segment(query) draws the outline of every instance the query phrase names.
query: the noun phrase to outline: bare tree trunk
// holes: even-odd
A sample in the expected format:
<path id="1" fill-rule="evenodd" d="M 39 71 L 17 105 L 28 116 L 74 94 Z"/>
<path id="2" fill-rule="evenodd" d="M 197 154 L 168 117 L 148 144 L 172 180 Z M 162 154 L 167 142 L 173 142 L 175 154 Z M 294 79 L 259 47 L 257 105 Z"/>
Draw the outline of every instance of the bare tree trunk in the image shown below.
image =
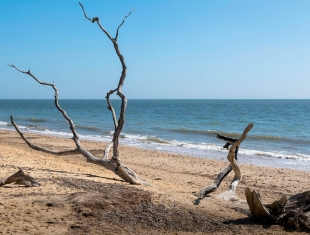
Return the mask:
<path id="1" fill-rule="evenodd" d="M 134 184 L 150 184 L 142 179 L 133 171 L 121 163 L 119 151 L 119 136 L 125 123 L 125 113 L 127 104 L 127 100 L 122 91 L 123 84 L 126 76 L 127 69 L 124 58 L 120 52 L 117 42 L 120 27 L 123 25 L 126 19 L 133 11 L 133 10 L 126 16 L 124 18 L 122 22 L 117 29 L 115 38 L 111 38 L 110 34 L 101 26 L 98 16 L 90 19 L 87 15 L 82 4 L 79 3 L 82 8 L 85 17 L 93 23 L 96 22 L 100 28 L 112 42 L 116 53 L 120 60 L 122 67 L 122 73 L 117 88 L 108 92 L 106 97 L 108 104 L 108 109 L 111 110 L 113 120 L 115 128 L 112 141 L 105 149 L 102 159 L 99 159 L 94 156 L 88 151 L 82 147 L 77 133 L 74 126 L 73 122 L 66 113 L 60 106 L 58 102 L 58 90 L 54 84 L 43 82 L 37 79 L 30 71 L 31 70 L 25 71 L 19 70 L 15 65 L 8 65 L 20 72 L 31 76 L 36 81 L 42 85 L 51 86 L 55 92 L 55 105 L 58 110 L 68 122 L 73 136 L 72 140 L 74 141 L 76 148 L 72 150 L 64 151 L 58 151 L 50 150 L 34 144 L 29 141 L 19 129 L 12 116 L 11 117 L 11 123 L 19 134 L 28 145 L 30 147 L 36 150 L 57 155 L 64 155 L 77 153 L 81 154 L 86 158 L 88 162 L 102 166 L 107 169 L 112 171 L 125 181 Z M 109 98 L 111 94 L 116 93 L 120 97 L 122 101 L 119 119 L 117 119 Z M 109 150 L 113 145 L 113 155 L 109 160 Z"/>
<path id="2" fill-rule="evenodd" d="M 235 193 L 237 187 L 242 178 L 240 169 L 239 165 L 237 161 L 237 156 L 240 144 L 245 139 L 247 134 L 252 128 L 254 124 L 250 123 L 245 129 L 243 133 L 240 137 L 239 139 L 235 138 L 231 138 L 224 136 L 218 135 L 217 133 L 217 138 L 224 140 L 226 143 L 223 148 L 229 148 L 229 152 L 227 157 L 228 161 L 229 159 L 230 165 L 225 168 L 225 169 L 221 171 L 215 181 L 210 185 L 201 189 L 196 194 L 200 199 L 204 198 L 206 195 L 217 190 L 222 180 L 228 175 L 231 170 L 234 170 L 235 174 L 235 176 L 230 185 L 229 190 L 225 192 L 218 196 L 225 200 L 239 200 Z M 228 146 L 232 145 L 230 148 Z"/>
<path id="3" fill-rule="evenodd" d="M 37 187 L 41 186 L 39 182 L 32 177 L 24 173 L 24 172 L 21 168 L 20 170 L 7 178 L 1 181 L 0 182 L 0 187 L 2 187 L 4 185 L 14 183 L 19 185 L 23 185 L 29 187 Z"/>

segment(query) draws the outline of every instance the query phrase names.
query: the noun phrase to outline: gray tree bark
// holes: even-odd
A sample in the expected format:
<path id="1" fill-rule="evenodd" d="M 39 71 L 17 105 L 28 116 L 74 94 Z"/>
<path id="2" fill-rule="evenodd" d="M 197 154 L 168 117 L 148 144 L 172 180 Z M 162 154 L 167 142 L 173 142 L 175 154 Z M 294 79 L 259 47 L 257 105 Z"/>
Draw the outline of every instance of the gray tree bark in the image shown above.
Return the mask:
<path id="1" fill-rule="evenodd" d="M 127 68 L 123 57 L 119 49 L 117 41 L 119 33 L 119 30 L 124 23 L 126 19 L 133 11 L 133 10 L 126 16 L 124 18 L 122 22 L 118 27 L 116 33 L 116 35 L 113 39 L 108 32 L 102 27 L 98 17 L 90 19 L 87 15 L 82 4 L 79 3 L 83 11 L 85 17 L 93 23 L 96 22 L 99 27 L 112 42 L 116 53 L 122 65 L 122 72 L 116 89 L 112 90 L 108 92 L 106 98 L 108 105 L 108 109 L 111 110 L 114 126 L 114 132 L 112 142 L 105 149 L 102 159 L 97 158 L 84 148 L 81 144 L 73 122 L 66 113 L 60 106 L 58 100 L 58 90 L 54 84 L 43 82 L 38 79 L 31 73 L 30 69 L 27 71 L 23 71 L 12 65 L 8 65 L 20 72 L 28 75 L 41 85 L 49 86 L 53 89 L 55 93 L 54 97 L 55 105 L 59 112 L 61 112 L 64 118 L 68 121 L 70 129 L 73 135 L 72 139 L 76 145 L 76 149 L 65 151 L 54 151 L 34 144 L 29 141 L 19 129 L 12 116 L 11 117 L 11 123 L 19 134 L 28 145 L 30 147 L 36 150 L 56 155 L 81 154 L 86 158 L 88 162 L 99 165 L 107 169 L 112 171 L 122 179 L 132 184 L 144 184 L 148 185 L 149 183 L 140 178 L 135 172 L 121 163 L 119 149 L 119 137 L 125 122 L 125 115 L 127 104 L 127 98 L 122 92 L 123 84 L 126 76 Z M 121 106 L 120 115 L 117 121 L 115 112 L 110 101 L 110 97 L 115 92 L 120 97 L 122 102 Z M 113 157 L 108 158 L 110 147 L 113 147 Z"/>

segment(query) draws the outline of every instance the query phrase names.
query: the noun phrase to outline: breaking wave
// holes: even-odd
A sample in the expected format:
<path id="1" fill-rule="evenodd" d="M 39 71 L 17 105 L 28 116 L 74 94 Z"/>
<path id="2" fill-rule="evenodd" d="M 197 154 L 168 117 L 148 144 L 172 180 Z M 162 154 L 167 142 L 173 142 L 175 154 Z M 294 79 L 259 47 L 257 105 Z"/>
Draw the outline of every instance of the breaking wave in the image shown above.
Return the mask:
<path id="1" fill-rule="evenodd" d="M 47 120 L 43 118 L 30 118 L 26 120 L 29 120 L 27 121 L 39 123 L 44 122 L 48 121 Z"/>

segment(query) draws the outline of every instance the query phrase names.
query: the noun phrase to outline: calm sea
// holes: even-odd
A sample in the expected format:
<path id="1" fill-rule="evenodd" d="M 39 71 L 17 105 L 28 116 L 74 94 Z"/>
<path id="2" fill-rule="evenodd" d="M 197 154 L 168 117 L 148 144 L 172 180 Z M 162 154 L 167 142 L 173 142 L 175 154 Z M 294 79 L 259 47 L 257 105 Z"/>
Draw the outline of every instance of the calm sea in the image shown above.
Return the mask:
<path id="1" fill-rule="evenodd" d="M 253 122 L 254 126 L 241 146 L 238 160 L 242 162 L 277 167 L 281 167 L 310 170 L 310 100 L 129 100 L 126 115 L 125 124 L 121 138 L 121 143 L 142 148 L 153 149 L 216 159 L 226 159 L 227 151 L 222 149 L 224 142 L 215 138 L 215 133 L 238 138 L 249 123 Z M 53 100 L 0 100 L 0 129 L 13 129 L 9 122 L 9 116 L 13 115 L 15 120 L 23 131 L 68 137 L 72 135 L 69 131 L 68 124 L 54 106 Z M 105 100 L 59 100 L 61 105 L 74 122 L 81 139 L 101 141 L 110 141 L 113 130 L 113 122 Z M 120 104 L 120 100 L 112 100 L 116 110 Z"/>

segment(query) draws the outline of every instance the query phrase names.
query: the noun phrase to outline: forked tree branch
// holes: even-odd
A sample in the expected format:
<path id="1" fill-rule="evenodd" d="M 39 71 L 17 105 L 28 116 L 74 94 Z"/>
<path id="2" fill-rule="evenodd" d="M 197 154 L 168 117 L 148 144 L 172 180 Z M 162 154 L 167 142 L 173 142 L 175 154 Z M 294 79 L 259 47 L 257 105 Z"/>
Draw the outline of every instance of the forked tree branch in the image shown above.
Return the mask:
<path id="1" fill-rule="evenodd" d="M 119 30 L 124 23 L 126 19 L 130 16 L 133 10 L 126 16 L 124 18 L 122 22 L 117 29 L 115 38 L 112 38 L 110 34 L 104 29 L 99 20 L 99 17 L 94 17 L 91 19 L 87 14 L 85 10 L 83 4 L 79 3 L 83 11 L 85 18 L 92 22 L 92 23 L 96 22 L 98 26 L 105 34 L 110 40 L 113 44 L 116 53 L 120 61 L 122 66 L 122 70 L 118 85 L 116 89 L 111 91 L 107 95 L 107 100 L 109 107 L 107 107 L 111 110 L 115 128 L 112 141 L 113 143 L 113 157 L 110 159 L 116 164 L 117 168 L 116 168 L 119 173 L 123 174 L 125 178 L 127 177 L 132 178 L 131 174 L 136 175 L 134 172 L 129 173 L 129 169 L 121 164 L 119 153 L 119 137 L 125 122 L 125 115 L 127 104 L 127 100 L 126 96 L 122 93 L 122 89 L 125 79 L 127 71 L 127 67 L 124 58 L 119 49 L 117 41 L 119 33 Z M 116 118 L 114 110 L 109 100 L 110 95 L 115 92 L 120 97 L 122 101 L 121 105 L 120 114 L 117 123 L 115 122 Z M 105 152 L 105 156 L 107 156 L 110 147 L 108 146 Z"/>
<path id="2" fill-rule="evenodd" d="M 97 24 L 102 31 L 103 31 L 113 44 L 116 53 L 119 58 L 122 65 L 122 72 L 117 89 L 117 95 L 119 95 L 121 99 L 126 99 L 126 98 L 122 93 L 122 87 L 126 76 L 127 68 L 126 64 L 125 63 L 124 58 L 121 53 L 119 49 L 119 47 L 117 43 L 117 40 L 111 37 L 111 36 L 107 31 L 101 24 L 98 17 L 89 18 L 85 10 L 83 5 L 79 1 L 79 4 L 81 7 L 83 11 L 85 18 L 92 22 L 92 23 L 97 22 Z M 118 37 L 118 33 L 119 29 L 124 23 L 127 17 L 129 17 L 134 10 L 133 10 L 124 18 L 123 22 L 120 25 L 117 30 L 117 35 L 116 39 Z M 126 105 L 124 108 L 126 109 Z"/>
<path id="3" fill-rule="evenodd" d="M 55 93 L 54 98 L 54 102 L 57 109 L 61 112 L 63 116 L 69 123 L 71 131 L 72 132 L 74 141 L 78 140 L 79 138 L 75 129 L 73 122 L 68 116 L 64 110 L 59 106 L 58 99 L 58 91 L 55 85 L 50 83 L 43 82 L 36 78 L 30 71 L 30 68 L 27 72 L 19 69 L 15 66 L 12 64 L 11 63 L 10 67 L 12 67 L 18 71 L 22 73 L 26 74 L 30 76 L 36 81 L 40 84 L 52 87 Z"/>
<path id="4" fill-rule="evenodd" d="M 72 139 L 75 143 L 77 148 L 73 150 L 61 151 L 56 151 L 50 150 L 40 146 L 34 144 L 29 141 L 19 129 L 12 116 L 11 117 L 11 122 L 14 127 L 21 137 L 28 145 L 30 147 L 36 150 L 56 155 L 65 155 L 79 153 L 83 155 L 87 160 L 88 162 L 102 166 L 107 169 L 112 171 L 123 179 L 127 182 L 134 184 L 143 184 L 150 185 L 146 181 L 142 180 L 139 176 L 130 169 L 124 165 L 120 165 L 122 170 L 120 172 L 117 166 L 114 162 L 114 160 L 104 159 L 99 159 L 92 155 L 90 152 L 83 148 L 76 133 L 75 128 L 73 122 L 66 113 L 59 105 L 58 100 L 58 91 L 55 85 L 40 81 L 28 70 L 27 72 L 23 71 L 19 69 L 13 65 L 8 65 L 11 67 L 22 73 L 26 74 L 30 76 L 35 80 L 42 85 L 46 85 L 52 87 L 55 92 L 55 105 L 57 108 L 63 115 L 69 123 L 71 131 L 76 134 Z"/>
<path id="5" fill-rule="evenodd" d="M 126 19 L 127 18 L 128 18 L 135 9 L 135 8 L 126 16 L 125 16 L 122 22 L 118 27 L 116 32 L 116 36 L 115 36 L 114 40 L 117 41 L 120 27 L 123 25 Z"/>
<path id="6" fill-rule="evenodd" d="M 212 192 L 214 192 L 217 190 L 221 183 L 224 178 L 231 172 L 233 168 L 232 167 L 230 163 L 225 169 L 220 172 L 214 182 L 208 186 L 205 187 L 199 190 L 195 195 L 200 199 L 204 198 L 207 195 Z M 219 139 L 226 141 L 225 145 L 222 147 L 224 148 L 228 150 L 229 150 L 229 146 L 231 145 L 238 140 L 237 138 L 233 138 L 216 134 L 216 137 Z M 235 151 L 235 158 L 237 161 L 237 157 L 239 146 L 238 146 Z"/>
<path id="7" fill-rule="evenodd" d="M 223 179 L 229 174 L 231 170 L 234 170 L 235 174 L 235 176 L 233 180 L 230 185 L 229 190 L 227 194 L 228 197 L 233 196 L 234 196 L 238 183 L 241 181 L 241 173 L 237 160 L 237 156 L 240 144 L 245 139 L 247 134 L 252 128 L 254 124 L 250 123 L 245 129 L 243 133 L 240 137 L 239 139 L 235 138 L 232 138 L 216 134 L 216 137 L 225 141 L 226 141 L 226 143 L 223 148 L 229 148 L 229 152 L 227 157 L 228 161 L 229 159 L 230 165 L 220 172 L 218 176 L 212 184 L 199 190 L 196 194 L 196 196 L 200 199 L 204 198 L 206 195 L 212 192 L 216 191 Z M 232 145 L 230 148 L 228 146 Z"/>
<path id="8" fill-rule="evenodd" d="M 18 127 L 11 116 L 11 121 L 16 130 L 28 145 L 32 148 L 41 151 L 49 153 L 58 155 L 65 154 L 71 154 L 77 152 L 81 154 L 86 158 L 88 162 L 96 164 L 104 167 L 112 171 L 126 181 L 132 184 L 142 184 L 151 185 L 142 179 L 133 171 L 121 163 L 119 156 L 118 143 L 119 145 L 119 136 L 123 127 L 124 123 L 125 113 L 127 104 L 127 100 L 125 96 L 122 92 L 122 88 L 126 75 L 127 68 L 123 57 L 120 52 L 117 42 L 118 32 L 120 28 L 124 23 L 126 19 L 132 12 L 132 11 L 126 16 L 123 21 L 117 29 L 117 33 L 114 40 L 110 35 L 102 26 L 99 21 L 99 17 L 95 17 L 92 19 L 88 17 L 82 4 L 79 3 L 82 8 L 85 17 L 92 22 L 97 22 L 99 27 L 106 35 L 110 39 L 114 46 L 116 53 L 118 56 L 122 65 L 122 71 L 120 79 L 117 88 L 109 92 L 106 97 L 108 104 L 108 109 L 111 110 L 113 120 L 115 129 L 112 142 L 113 144 L 113 156 L 110 160 L 108 157 L 109 150 L 111 147 L 110 143 L 105 150 L 104 154 L 104 158 L 99 159 L 94 156 L 88 151 L 82 147 L 80 143 L 79 138 L 75 129 L 73 122 L 66 113 L 60 106 L 58 102 L 58 91 L 55 85 L 38 80 L 30 71 L 30 69 L 26 72 L 19 69 L 13 65 L 8 65 L 11 67 L 22 73 L 26 74 L 30 76 L 41 85 L 45 85 L 49 86 L 53 88 L 55 92 L 55 105 L 58 110 L 62 113 L 64 117 L 69 123 L 73 138 L 72 138 L 76 145 L 76 150 L 61 151 L 57 152 L 58 151 L 49 150 L 40 146 L 35 145 L 28 141 L 26 137 L 23 134 L 18 128 Z M 116 119 L 116 115 L 109 98 L 114 92 L 121 98 L 122 102 L 120 115 L 118 121 Z"/>
<path id="9" fill-rule="evenodd" d="M 63 151 L 56 151 L 47 149 L 38 145 L 36 145 L 30 142 L 19 129 L 16 123 L 14 122 L 13 117 L 11 114 L 10 118 L 11 122 L 15 129 L 21 137 L 27 144 L 30 147 L 36 150 L 41 151 L 47 153 L 58 155 L 66 155 L 75 154 L 79 152 L 78 149 Z"/>
<path id="10" fill-rule="evenodd" d="M 88 16 L 85 10 L 83 5 L 81 5 L 83 4 L 79 2 L 79 4 L 81 7 L 83 11 L 85 18 L 92 22 L 92 23 L 97 22 L 97 23 L 100 28 L 107 36 L 112 42 L 113 40 L 113 39 L 110 35 L 101 25 L 99 21 L 99 18 L 97 17 L 92 18 L 92 19 L 88 17 Z"/>
<path id="11" fill-rule="evenodd" d="M 55 92 L 54 99 L 55 99 L 54 103 L 58 111 L 62 113 L 64 118 L 68 121 L 73 137 L 72 139 L 76 145 L 77 148 L 73 150 L 63 151 L 56 151 L 50 150 L 45 148 L 31 143 L 23 134 L 19 129 L 12 116 L 11 117 L 11 122 L 15 129 L 28 145 L 30 147 L 36 150 L 42 151 L 47 153 L 56 154 L 54 155 L 72 154 L 78 152 L 79 152 L 86 156 L 89 161 L 96 161 L 94 156 L 92 155 L 86 150 L 82 147 L 79 141 L 79 138 L 75 129 L 73 122 L 63 109 L 60 107 L 58 99 L 58 91 L 57 87 L 53 84 L 43 82 L 36 78 L 29 70 L 27 72 L 19 69 L 16 66 L 12 65 L 8 65 L 11 67 L 22 73 L 26 74 L 30 76 L 41 85 L 46 85 L 52 87 Z"/>
<path id="12" fill-rule="evenodd" d="M 100 29 L 103 31 L 113 44 L 116 53 L 119 58 L 120 61 L 122 66 L 122 70 L 118 85 L 116 89 L 109 92 L 106 97 L 109 106 L 107 107 L 111 110 L 114 123 L 115 129 L 112 142 L 113 142 L 113 158 L 118 167 L 119 166 L 121 165 L 119 155 L 118 144 L 119 146 L 119 136 L 122 130 L 124 124 L 126 108 L 127 106 L 127 99 L 123 93 L 122 94 L 122 89 L 126 75 L 127 71 L 127 67 L 123 56 L 120 51 L 118 46 L 117 41 L 118 36 L 120 27 L 123 25 L 127 17 L 129 17 L 133 11 L 133 10 L 126 16 L 124 18 L 122 22 L 117 29 L 116 36 L 114 39 L 110 35 L 104 28 L 101 24 L 99 20 L 99 17 L 94 17 L 91 19 L 87 14 L 83 5 L 79 1 L 79 4 L 81 7 L 83 11 L 85 18 L 92 22 L 92 23 L 96 22 Z M 115 123 L 116 118 L 114 110 L 111 104 L 109 99 L 110 95 L 114 93 L 116 90 L 116 94 L 120 97 L 122 101 L 119 119 L 118 120 L 116 125 L 116 121 Z"/>

